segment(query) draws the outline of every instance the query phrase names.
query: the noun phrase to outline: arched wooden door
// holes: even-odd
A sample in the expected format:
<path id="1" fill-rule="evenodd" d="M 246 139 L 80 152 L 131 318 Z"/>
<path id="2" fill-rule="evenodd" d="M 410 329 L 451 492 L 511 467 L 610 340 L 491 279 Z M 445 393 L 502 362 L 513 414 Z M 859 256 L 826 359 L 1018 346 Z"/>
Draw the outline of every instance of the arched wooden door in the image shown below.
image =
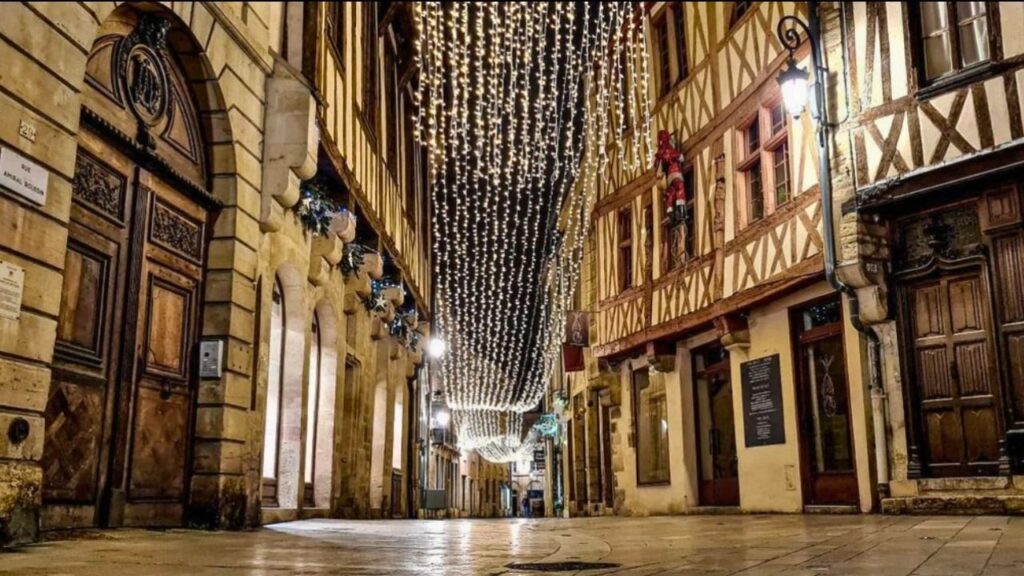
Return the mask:
<path id="1" fill-rule="evenodd" d="M 47 406 L 43 469 L 44 528 L 104 525 L 166 526 L 182 524 L 187 494 L 195 393 L 193 352 L 197 341 L 208 224 L 212 202 L 200 183 L 205 181 L 203 150 L 195 108 L 183 76 L 165 44 L 170 23 L 157 16 L 115 11 L 90 53 L 75 176 L 64 281 L 50 393 Z"/>

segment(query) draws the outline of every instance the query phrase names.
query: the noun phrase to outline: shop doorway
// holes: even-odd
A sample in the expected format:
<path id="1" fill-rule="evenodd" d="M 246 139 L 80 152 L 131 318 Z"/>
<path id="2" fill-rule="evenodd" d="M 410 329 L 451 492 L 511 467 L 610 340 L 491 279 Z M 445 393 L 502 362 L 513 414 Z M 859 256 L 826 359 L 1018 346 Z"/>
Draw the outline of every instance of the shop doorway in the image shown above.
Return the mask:
<path id="1" fill-rule="evenodd" d="M 790 319 L 794 328 L 796 375 L 799 402 L 800 442 L 804 505 L 858 505 L 859 499 L 852 435 L 851 416 L 843 340 L 842 306 L 838 297 L 829 298 L 794 310 Z"/>
<path id="2" fill-rule="evenodd" d="M 699 444 L 698 457 L 699 499 L 701 506 L 739 506 L 738 463 L 729 353 L 719 343 L 709 346 L 695 350 L 693 354 L 693 362 L 696 436 Z"/>

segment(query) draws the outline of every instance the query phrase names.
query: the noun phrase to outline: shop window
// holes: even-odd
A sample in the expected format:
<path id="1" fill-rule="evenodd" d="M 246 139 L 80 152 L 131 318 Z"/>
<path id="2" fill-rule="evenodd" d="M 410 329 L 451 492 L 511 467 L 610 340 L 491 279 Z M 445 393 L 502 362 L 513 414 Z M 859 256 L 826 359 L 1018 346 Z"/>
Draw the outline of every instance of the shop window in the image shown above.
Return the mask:
<path id="1" fill-rule="evenodd" d="M 916 38 L 915 47 L 919 54 L 921 82 L 924 86 L 937 80 L 950 77 L 989 61 L 993 58 L 993 48 L 998 39 L 993 38 L 995 31 L 989 22 L 990 2 L 923 2 L 908 4 Z"/>
<path id="2" fill-rule="evenodd" d="M 626 206 L 618 211 L 618 269 L 619 291 L 624 291 L 633 286 L 633 257 L 632 234 L 632 210 L 630 206 Z"/>
<path id="3" fill-rule="evenodd" d="M 632 395 L 638 484 L 643 485 L 668 483 L 670 480 L 667 401 L 663 377 L 652 380 L 646 367 L 633 372 Z"/>
<path id="4" fill-rule="evenodd" d="M 788 140 L 788 117 L 780 101 L 759 109 L 749 121 L 739 131 L 739 148 L 742 157 L 738 165 L 739 177 L 746 200 L 746 224 L 756 222 L 791 200 L 793 195 Z"/>

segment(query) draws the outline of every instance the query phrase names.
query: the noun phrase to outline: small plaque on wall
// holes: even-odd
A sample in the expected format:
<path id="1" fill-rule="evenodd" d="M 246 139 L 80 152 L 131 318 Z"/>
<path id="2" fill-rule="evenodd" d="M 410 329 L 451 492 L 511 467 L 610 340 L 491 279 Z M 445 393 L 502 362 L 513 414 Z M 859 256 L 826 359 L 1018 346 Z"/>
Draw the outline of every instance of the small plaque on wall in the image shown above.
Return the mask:
<path id="1" fill-rule="evenodd" d="M 18 320 L 20 316 L 25 274 L 24 269 L 11 263 L 0 261 L 0 319 Z"/>
<path id="2" fill-rule="evenodd" d="M 779 444 L 785 444 L 784 414 L 782 400 L 779 355 L 778 354 L 741 363 L 741 374 L 745 435 L 745 446 L 752 447 Z"/>
<path id="3" fill-rule="evenodd" d="M 0 148 L 0 185 L 18 194 L 36 204 L 43 205 L 46 201 L 49 172 L 41 166 L 27 159 L 10 148 Z"/>

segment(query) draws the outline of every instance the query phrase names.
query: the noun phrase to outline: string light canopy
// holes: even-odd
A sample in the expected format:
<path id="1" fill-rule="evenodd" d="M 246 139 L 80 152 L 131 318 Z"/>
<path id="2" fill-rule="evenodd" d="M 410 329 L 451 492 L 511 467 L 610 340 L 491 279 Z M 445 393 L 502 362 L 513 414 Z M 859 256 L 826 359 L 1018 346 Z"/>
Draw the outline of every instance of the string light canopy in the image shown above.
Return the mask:
<path id="1" fill-rule="evenodd" d="M 522 414 L 538 406 L 558 358 L 565 315 L 573 297 L 599 176 L 614 162 L 628 172 L 649 164 L 652 152 L 647 35 L 643 2 L 426 2 L 416 4 L 419 26 L 416 136 L 427 147 L 433 211 L 437 331 L 445 340 L 448 349 L 439 364 L 441 382 L 461 444 L 496 462 L 518 461 L 528 454 L 538 435 L 524 431 Z"/>

